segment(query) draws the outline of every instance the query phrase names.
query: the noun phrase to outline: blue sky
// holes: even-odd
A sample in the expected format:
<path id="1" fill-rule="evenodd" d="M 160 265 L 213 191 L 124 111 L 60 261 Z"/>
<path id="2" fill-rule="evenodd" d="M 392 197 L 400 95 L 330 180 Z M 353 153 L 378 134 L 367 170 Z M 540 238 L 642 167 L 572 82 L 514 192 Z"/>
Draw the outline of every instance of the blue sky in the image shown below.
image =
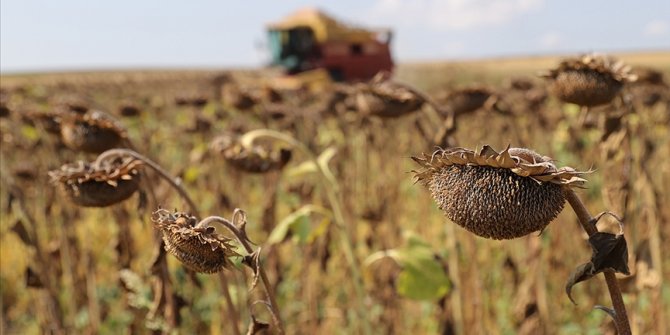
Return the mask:
<path id="1" fill-rule="evenodd" d="M 394 30 L 394 56 L 398 62 L 450 59 L 460 59 L 542 54 L 647 50 L 670 50 L 670 0 L 631 1 L 612 0 L 562 1 L 536 0 L 417 0 L 262 1 L 202 0 L 189 2 L 172 0 L 119 0 L 115 1 L 77 0 L 0 0 L 0 71 L 4 73 L 55 70 L 136 68 L 176 68 L 251 67 L 263 65 L 268 59 L 264 25 L 305 6 L 318 7 L 338 18 L 364 26 L 389 27 Z"/>

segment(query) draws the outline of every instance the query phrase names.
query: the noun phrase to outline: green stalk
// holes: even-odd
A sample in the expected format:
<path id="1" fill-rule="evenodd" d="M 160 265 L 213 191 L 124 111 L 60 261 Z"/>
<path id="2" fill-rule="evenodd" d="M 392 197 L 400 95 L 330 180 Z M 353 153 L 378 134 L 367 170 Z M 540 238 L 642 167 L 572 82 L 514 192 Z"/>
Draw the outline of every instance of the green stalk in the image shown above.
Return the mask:
<path id="1" fill-rule="evenodd" d="M 307 146 L 288 135 L 273 130 L 265 129 L 258 129 L 246 133 L 242 138 L 242 145 L 250 146 L 254 139 L 262 137 L 270 138 L 285 142 L 301 151 L 316 167 L 321 177 L 319 181 L 326 194 L 333 213 L 334 222 L 340 234 L 340 242 L 353 277 L 354 287 L 357 298 L 358 306 L 358 315 L 362 323 L 364 334 L 371 334 L 372 330 L 370 322 L 366 316 L 367 310 L 365 303 L 365 295 L 361 273 L 355 257 L 353 243 L 350 236 L 347 232 L 346 222 L 340 205 L 339 196 L 339 186 L 334 176 L 319 163 L 316 156 L 310 150 Z"/>

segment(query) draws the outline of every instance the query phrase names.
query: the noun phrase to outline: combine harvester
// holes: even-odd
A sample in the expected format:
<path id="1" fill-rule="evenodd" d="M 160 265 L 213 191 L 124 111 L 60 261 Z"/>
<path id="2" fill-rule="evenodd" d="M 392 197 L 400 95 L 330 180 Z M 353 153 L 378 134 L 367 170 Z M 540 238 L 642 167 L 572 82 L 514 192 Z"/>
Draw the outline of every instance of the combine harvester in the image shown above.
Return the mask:
<path id="1" fill-rule="evenodd" d="M 269 45 L 272 57 L 272 65 L 282 67 L 286 76 L 275 79 L 274 86 L 289 89 L 307 86 L 311 89 L 318 89 L 328 85 L 333 81 L 365 81 L 371 79 L 380 71 L 392 71 L 393 65 L 390 49 L 392 33 L 389 29 L 370 30 L 341 23 L 319 10 L 309 8 L 300 10 L 280 21 L 268 25 Z"/>

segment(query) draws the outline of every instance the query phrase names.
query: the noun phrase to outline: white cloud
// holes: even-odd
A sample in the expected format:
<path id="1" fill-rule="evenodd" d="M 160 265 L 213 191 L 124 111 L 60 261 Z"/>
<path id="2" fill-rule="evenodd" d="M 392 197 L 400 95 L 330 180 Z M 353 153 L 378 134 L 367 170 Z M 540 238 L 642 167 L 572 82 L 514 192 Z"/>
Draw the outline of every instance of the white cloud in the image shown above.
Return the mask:
<path id="1" fill-rule="evenodd" d="M 562 43 L 564 38 L 562 34 L 558 32 L 553 31 L 551 32 L 546 33 L 540 37 L 540 46 L 545 49 L 552 49 L 557 47 Z"/>
<path id="2" fill-rule="evenodd" d="M 644 28 L 643 31 L 644 34 L 650 36 L 658 36 L 667 34 L 669 31 L 669 26 L 667 22 L 662 20 L 654 20 L 647 23 Z"/>
<path id="3" fill-rule="evenodd" d="M 423 24 L 439 30 L 464 30 L 486 26 L 500 25 L 541 7 L 544 0 L 415 0 L 377 0 L 373 10 L 373 16 L 387 22 L 397 22 L 415 24 Z"/>

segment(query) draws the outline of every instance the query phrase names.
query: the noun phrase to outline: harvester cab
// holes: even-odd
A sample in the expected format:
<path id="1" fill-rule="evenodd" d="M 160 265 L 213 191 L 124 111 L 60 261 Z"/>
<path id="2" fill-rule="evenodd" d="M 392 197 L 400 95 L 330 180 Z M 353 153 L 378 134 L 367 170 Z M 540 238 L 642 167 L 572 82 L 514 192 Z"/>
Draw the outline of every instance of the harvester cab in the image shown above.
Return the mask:
<path id="1" fill-rule="evenodd" d="M 333 81 L 351 81 L 368 80 L 374 77 L 379 71 L 392 71 L 393 63 L 390 51 L 390 45 L 392 33 L 389 29 L 370 30 L 346 25 L 315 9 L 302 9 L 278 22 L 268 25 L 269 46 L 272 56 L 272 64 L 282 67 L 288 75 L 318 76 L 313 73 L 323 73 Z"/>

